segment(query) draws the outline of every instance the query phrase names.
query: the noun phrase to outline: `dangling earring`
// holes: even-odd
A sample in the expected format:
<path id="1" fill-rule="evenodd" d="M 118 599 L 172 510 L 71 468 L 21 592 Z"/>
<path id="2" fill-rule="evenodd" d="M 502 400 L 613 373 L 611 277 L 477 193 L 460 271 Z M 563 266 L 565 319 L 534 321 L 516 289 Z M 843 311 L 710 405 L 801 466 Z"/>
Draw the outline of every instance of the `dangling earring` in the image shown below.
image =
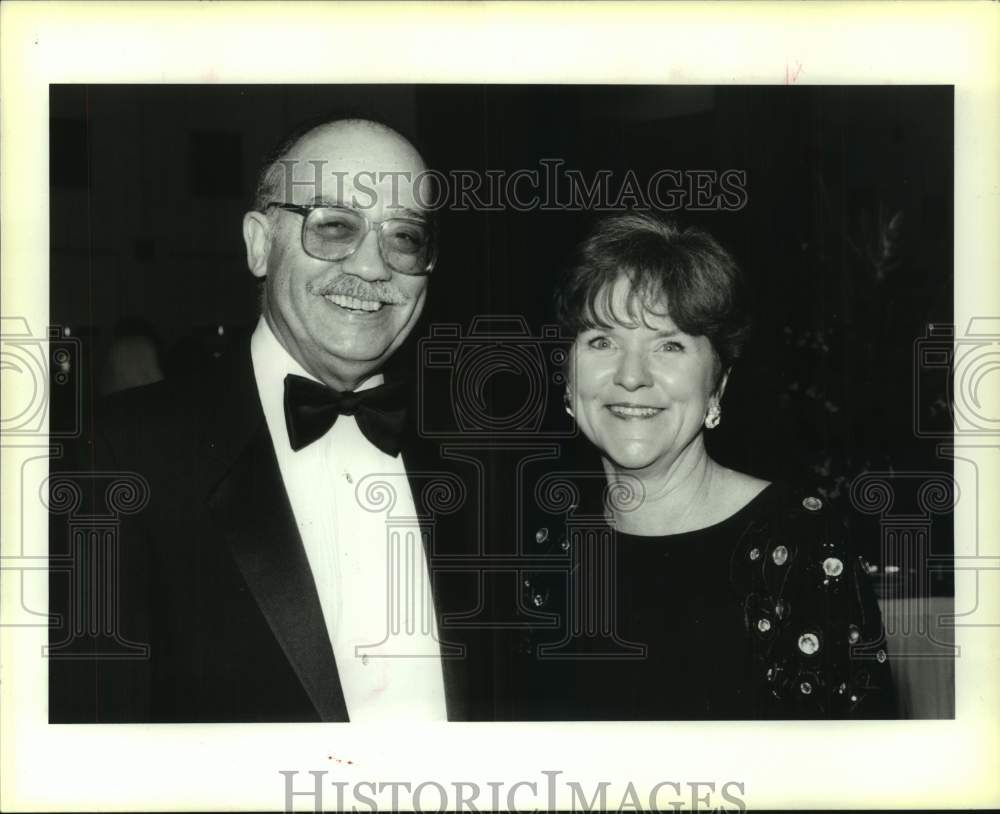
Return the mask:
<path id="1" fill-rule="evenodd" d="M 563 399 L 565 410 L 567 414 L 571 417 L 576 418 L 572 408 L 571 400 L 571 396 L 568 389 L 564 391 Z"/>
<path id="2" fill-rule="evenodd" d="M 721 421 L 721 407 L 717 404 L 712 404 L 709 409 L 706 417 L 704 421 L 704 426 L 709 429 L 713 429 L 717 427 Z"/>

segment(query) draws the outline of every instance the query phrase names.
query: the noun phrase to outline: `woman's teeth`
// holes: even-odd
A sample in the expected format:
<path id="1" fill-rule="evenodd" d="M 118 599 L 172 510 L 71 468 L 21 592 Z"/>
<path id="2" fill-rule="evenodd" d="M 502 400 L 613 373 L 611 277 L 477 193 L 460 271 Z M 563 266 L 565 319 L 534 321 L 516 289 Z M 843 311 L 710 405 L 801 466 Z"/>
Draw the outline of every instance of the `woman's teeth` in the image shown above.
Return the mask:
<path id="1" fill-rule="evenodd" d="M 663 408 L 616 405 L 609 405 L 608 408 L 614 415 L 625 418 L 649 418 L 661 412 Z"/>
<path id="2" fill-rule="evenodd" d="M 325 299 L 341 307 L 352 310 L 358 310 L 371 312 L 380 310 L 383 306 L 383 302 L 364 300 L 339 294 L 326 295 Z"/>

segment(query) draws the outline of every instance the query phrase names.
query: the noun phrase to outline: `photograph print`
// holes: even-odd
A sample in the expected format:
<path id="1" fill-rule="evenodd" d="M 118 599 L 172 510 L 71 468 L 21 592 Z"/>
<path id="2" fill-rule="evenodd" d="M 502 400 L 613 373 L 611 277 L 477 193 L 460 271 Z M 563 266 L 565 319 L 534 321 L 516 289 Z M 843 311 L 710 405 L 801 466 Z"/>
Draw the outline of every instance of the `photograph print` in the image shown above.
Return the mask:
<path id="1" fill-rule="evenodd" d="M 49 723 L 160 723 L 955 719 L 953 561 L 952 348 L 979 329 L 953 323 L 954 95 L 951 85 L 50 85 L 49 90 L 51 436 L 62 443 L 49 476 Z"/>

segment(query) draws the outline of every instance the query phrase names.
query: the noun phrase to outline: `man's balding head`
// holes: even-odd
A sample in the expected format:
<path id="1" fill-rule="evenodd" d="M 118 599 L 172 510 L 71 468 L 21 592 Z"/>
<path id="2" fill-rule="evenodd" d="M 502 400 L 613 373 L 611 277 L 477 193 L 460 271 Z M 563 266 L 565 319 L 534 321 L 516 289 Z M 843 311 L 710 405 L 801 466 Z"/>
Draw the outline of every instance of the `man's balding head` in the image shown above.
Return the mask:
<path id="1" fill-rule="evenodd" d="M 284 195 L 289 178 L 288 171 L 289 161 L 294 161 L 301 166 L 295 177 L 300 179 L 308 170 L 307 179 L 313 179 L 312 166 L 304 163 L 316 158 L 310 158 L 312 145 L 323 136 L 340 133 L 347 137 L 363 139 L 368 138 L 396 146 L 402 155 L 408 154 L 414 163 L 426 169 L 425 161 L 419 152 L 409 140 L 388 125 L 372 120 L 357 118 L 344 118 L 298 128 L 284 138 L 266 157 L 258 174 L 252 209 L 262 213 L 269 203 L 276 200 L 292 200 Z"/>

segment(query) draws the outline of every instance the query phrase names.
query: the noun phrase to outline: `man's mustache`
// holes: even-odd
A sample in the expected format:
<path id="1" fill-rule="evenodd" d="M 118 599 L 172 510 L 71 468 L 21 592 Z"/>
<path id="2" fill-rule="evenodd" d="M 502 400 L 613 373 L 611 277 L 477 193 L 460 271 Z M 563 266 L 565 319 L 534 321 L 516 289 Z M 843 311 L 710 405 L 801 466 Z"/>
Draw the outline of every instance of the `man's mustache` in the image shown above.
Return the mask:
<path id="1" fill-rule="evenodd" d="M 326 284 L 307 284 L 307 290 L 311 293 L 321 296 L 340 295 L 371 301 L 377 301 L 389 304 L 402 304 L 408 301 L 407 296 L 395 286 L 385 281 L 378 281 L 370 282 L 349 274 L 342 274 Z"/>

